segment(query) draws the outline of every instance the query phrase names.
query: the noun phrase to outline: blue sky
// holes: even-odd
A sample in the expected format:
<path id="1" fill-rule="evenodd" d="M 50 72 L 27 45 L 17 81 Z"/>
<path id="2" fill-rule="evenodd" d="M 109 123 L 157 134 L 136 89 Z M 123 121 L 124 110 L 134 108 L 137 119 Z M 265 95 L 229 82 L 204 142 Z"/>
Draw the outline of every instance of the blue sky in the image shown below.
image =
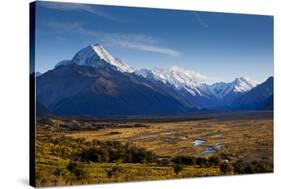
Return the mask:
<path id="1" fill-rule="evenodd" d="M 119 58 L 136 69 L 145 68 L 151 69 L 156 68 L 166 68 L 175 65 L 201 73 L 209 78 L 209 82 L 220 81 L 232 81 L 235 77 L 245 76 L 261 82 L 273 74 L 273 17 L 267 16 L 232 14 L 155 9 L 106 6 L 100 6 L 85 4 L 37 2 L 36 19 L 36 44 L 35 57 L 36 71 L 43 72 L 53 68 L 55 64 L 64 59 L 71 59 L 77 51 L 93 43 L 100 43 L 114 56 Z"/>

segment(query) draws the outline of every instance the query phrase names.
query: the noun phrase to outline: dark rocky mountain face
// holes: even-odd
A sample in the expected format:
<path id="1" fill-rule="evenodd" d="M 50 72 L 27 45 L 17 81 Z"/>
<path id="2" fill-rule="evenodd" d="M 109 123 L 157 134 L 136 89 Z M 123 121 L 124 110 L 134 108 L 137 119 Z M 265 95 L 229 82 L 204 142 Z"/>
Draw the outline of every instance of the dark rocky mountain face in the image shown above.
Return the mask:
<path id="1" fill-rule="evenodd" d="M 45 117 L 46 116 L 51 115 L 51 114 L 47 108 L 42 104 L 40 102 L 36 101 L 36 115 L 41 117 Z"/>
<path id="2" fill-rule="evenodd" d="M 193 109 L 184 105 L 170 95 L 160 87 L 156 88 L 155 84 L 147 82 L 130 73 L 122 73 L 113 69 L 110 67 L 106 67 L 100 69 L 85 65 L 68 64 L 56 67 L 55 69 L 48 72 L 37 78 L 37 100 L 52 112 L 59 115 L 83 115 L 106 116 L 147 115 L 156 115 L 177 114 L 184 113 Z"/>
<path id="3" fill-rule="evenodd" d="M 223 101 L 217 101 L 215 98 L 203 96 L 195 96 L 191 95 L 184 90 L 176 90 L 172 85 L 166 84 L 157 80 L 143 78 L 133 73 L 120 72 L 112 67 L 111 65 L 98 68 L 86 65 L 69 64 L 59 66 L 37 77 L 37 100 L 40 107 L 38 110 L 47 111 L 57 115 L 63 115 L 78 116 L 82 115 L 101 116 L 134 116 L 157 115 L 174 115 L 181 114 L 192 111 L 205 110 L 273 110 L 273 78 L 271 77 L 263 83 L 257 86 L 248 92 L 232 98 L 232 102 L 230 106 L 228 100 L 225 106 Z"/>

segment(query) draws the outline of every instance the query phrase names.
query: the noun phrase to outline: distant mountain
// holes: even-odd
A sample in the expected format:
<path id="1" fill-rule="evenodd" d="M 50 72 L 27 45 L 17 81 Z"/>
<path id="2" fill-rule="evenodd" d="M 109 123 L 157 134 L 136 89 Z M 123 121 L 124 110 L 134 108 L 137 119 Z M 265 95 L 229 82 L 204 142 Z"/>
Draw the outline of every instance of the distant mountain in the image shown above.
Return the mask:
<path id="1" fill-rule="evenodd" d="M 191 106 L 184 105 L 166 91 L 169 87 L 157 86 L 157 83 L 150 82 L 132 73 L 130 67 L 122 63 L 111 62 L 116 59 L 109 58 L 110 56 L 103 51 L 103 54 L 99 52 L 103 47 L 90 46 L 77 53 L 71 61 L 60 63 L 54 69 L 49 71 L 37 78 L 37 100 L 54 113 L 60 115 L 83 115 L 106 116 L 124 116 L 147 115 L 168 115 L 184 113 L 193 110 Z"/>
<path id="2" fill-rule="evenodd" d="M 172 67 L 166 70 L 162 69 L 159 69 L 151 71 L 146 69 L 137 70 L 135 73 L 145 78 L 152 79 L 160 80 L 164 83 L 169 83 L 173 85 L 176 89 L 181 90 L 185 90 L 194 96 L 211 96 L 220 99 L 232 94 L 244 93 L 254 88 L 257 84 L 256 82 L 249 79 L 243 77 L 237 78 L 232 82 L 228 83 L 223 82 L 217 83 L 211 85 L 205 84 L 206 77 L 196 72 L 183 69 L 176 66 L 172 66 Z"/>
<path id="3" fill-rule="evenodd" d="M 245 93 L 246 93 L 255 87 L 257 84 L 256 82 L 249 79 L 248 78 L 240 77 L 229 83 L 221 82 L 210 85 L 202 85 L 201 90 L 204 90 L 206 95 L 207 93 L 209 96 L 214 98 L 222 104 L 225 108 L 230 109 L 232 108 L 232 104 L 234 100 L 238 98 Z"/>
<path id="4" fill-rule="evenodd" d="M 36 108 L 35 112 L 36 110 L 36 115 L 39 116 L 43 117 L 51 114 L 47 108 L 42 104 L 40 102 L 36 101 Z"/>
<path id="5" fill-rule="evenodd" d="M 257 83 L 256 82 L 246 78 L 242 77 L 238 78 L 236 78 L 233 82 L 227 83 L 222 82 L 213 84 L 208 86 L 204 89 L 207 93 L 216 97 L 220 99 L 222 99 L 230 95 L 248 92 L 249 91 L 257 85 Z"/>
<path id="6" fill-rule="evenodd" d="M 231 108 L 231 103 L 237 98 L 243 94 L 254 88 L 257 84 L 256 82 L 246 78 L 241 77 L 236 79 L 232 82 L 228 83 L 223 82 L 217 83 L 210 85 L 203 83 L 207 79 L 200 74 L 193 71 L 185 70 L 178 67 L 174 66 L 166 70 L 163 69 L 150 71 L 152 70 L 143 69 L 135 71 L 135 74 L 141 76 L 150 80 L 158 80 L 166 84 L 168 83 L 174 86 L 180 93 L 184 94 L 184 99 L 188 98 L 195 105 L 200 109 L 204 108 L 211 109 L 220 109 L 223 107 L 227 108 Z"/>
<path id="7" fill-rule="evenodd" d="M 205 92 L 206 91 L 201 90 L 203 83 L 204 76 L 203 76 L 198 73 L 191 71 L 185 70 L 176 66 L 172 66 L 172 67 L 166 70 L 162 69 L 151 70 L 143 69 L 135 71 L 135 74 L 147 79 L 147 80 L 156 82 L 157 81 L 163 85 L 170 86 L 173 88 L 173 96 L 182 103 L 185 104 L 187 103 L 190 106 L 192 106 L 200 110 L 213 107 L 218 106 L 217 100 L 209 97 Z"/>
<path id="8" fill-rule="evenodd" d="M 233 102 L 232 106 L 239 109 L 248 109 L 257 110 L 264 109 L 273 110 L 273 77 L 269 77 L 266 81 L 259 85 L 258 85 L 254 88 L 248 92 L 244 94 L 238 98 Z"/>
<path id="9" fill-rule="evenodd" d="M 30 75 L 37 77 L 43 74 L 40 72 L 32 72 Z"/>
<path id="10" fill-rule="evenodd" d="M 256 109 L 273 109 L 273 78 L 264 83 L 259 85 L 255 82 L 243 77 L 237 78 L 232 82 L 227 83 L 223 82 L 212 84 L 206 84 L 206 77 L 196 72 L 187 70 L 174 66 L 168 69 L 161 69 L 151 70 L 145 69 L 135 70 L 117 58 L 113 57 L 105 48 L 98 44 L 94 44 L 86 47 L 77 52 L 71 60 L 64 60 L 56 64 L 55 68 L 36 77 L 36 97 L 38 114 L 48 114 L 78 116 L 82 115 L 99 116 L 141 116 L 164 115 L 177 115 L 186 113 L 192 111 Z"/>
<path id="11" fill-rule="evenodd" d="M 203 96 L 205 92 L 201 90 L 201 86 L 205 78 L 200 74 L 193 71 L 186 70 L 176 66 L 173 66 L 166 70 L 164 69 L 157 69 L 152 71 L 144 69 L 139 70 L 135 72 L 136 74 L 146 78 L 152 78 L 163 82 L 164 83 L 168 83 L 174 86 L 176 89 L 181 90 L 185 90 L 189 93 L 194 96 Z"/>
<path id="12" fill-rule="evenodd" d="M 40 72 L 36 72 L 35 75 L 37 77 L 43 74 Z"/>

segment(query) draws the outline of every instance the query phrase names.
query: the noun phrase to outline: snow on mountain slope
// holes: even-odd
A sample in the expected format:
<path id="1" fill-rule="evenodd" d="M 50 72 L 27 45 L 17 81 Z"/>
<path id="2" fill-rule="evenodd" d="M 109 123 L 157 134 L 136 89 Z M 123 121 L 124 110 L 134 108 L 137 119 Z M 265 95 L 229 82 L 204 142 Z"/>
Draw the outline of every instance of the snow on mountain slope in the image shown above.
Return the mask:
<path id="1" fill-rule="evenodd" d="M 130 73 L 134 72 L 133 68 L 132 68 L 128 65 L 124 63 L 119 59 L 114 57 L 103 47 L 99 44 L 92 44 L 82 49 L 78 52 L 75 55 L 72 60 L 65 60 L 58 63 L 55 67 L 62 65 L 71 64 L 85 65 L 89 65 L 97 68 L 105 66 L 110 65 L 117 69 L 118 71 L 122 72 L 126 72 Z"/>
<path id="2" fill-rule="evenodd" d="M 250 91 L 245 93 L 238 98 L 233 102 L 233 106 L 238 108 L 247 109 L 264 109 L 273 110 L 273 79 L 274 81 L 273 77 L 269 77 L 267 80 L 260 84 Z"/>
<path id="3" fill-rule="evenodd" d="M 183 89 L 187 91 L 192 95 L 195 96 L 197 95 L 202 96 L 203 94 L 201 90 L 200 91 L 200 87 L 206 79 L 206 77 L 196 72 L 187 70 L 181 68 L 176 66 L 173 66 L 166 70 L 164 69 L 156 69 L 152 71 L 144 69 L 139 70 L 134 73 L 138 75 L 149 79 L 153 78 L 162 81 L 163 83 L 167 83 L 172 84 L 175 88 L 179 90 Z"/>
<path id="4" fill-rule="evenodd" d="M 256 86 L 257 86 L 257 82 L 252 80 L 248 78 L 242 77 L 238 78 L 236 78 L 232 83 L 233 87 L 233 91 L 236 92 L 247 92 Z"/>
<path id="5" fill-rule="evenodd" d="M 144 77 L 142 78 L 153 79 L 154 78 L 155 80 L 155 75 L 154 74 L 151 70 L 145 69 L 139 69 L 141 70 L 136 70 L 134 73 L 139 76 Z M 166 82 L 165 80 L 164 83 Z"/>
<path id="6" fill-rule="evenodd" d="M 224 98 L 224 97 L 233 93 L 244 93 L 249 91 L 257 85 L 257 82 L 254 81 L 249 79 L 250 78 L 239 77 L 241 78 L 237 78 L 232 82 L 228 83 L 222 82 L 217 83 L 207 86 L 204 87 L 204 90 L 208 93 L 220 99 Z"/>
<path id="7" fill-rule="evenodd" d="M 175 88 L 179 90 L 183 89 L 187 91 L 194 96 L 211 96 L 216 98 L 221 99 L 228 95 L 233 94 L 244 93 L 249 91 L 257 85 L 256 82 L 244 77 L 236 78 L 233 82 L 227 83 L 223 82 L 215 83 L 211 85 L 206 84 L 207 77 L 199 73 L 192 71 L 186 70 L 176 66 L 173 66 L 167 70 L 163 69 L 157 69 L 152 71 L 145 69 L 138 70 L 134 73 L 145 78 L 150 79 L 156 79 L 162 81 L 163 83 L 167 83 L 172 84 Z"/>
<path id="8" fill-rule="evenodd" d="M 201 96 L 203 95 L 200 89 L 200 85 L 206 80 L 206 77 L 196 72 L 187 70 L 181 68 L 176 66 L 172 66 L 171 68 L 167 70 L 159 69 L 155 70 L 154 73 L 159 79 L 163 81 L 167 81 L 168 83 L 172 84 L 178 89 L 184 89 L 194 96 L 198 95 Z"/>

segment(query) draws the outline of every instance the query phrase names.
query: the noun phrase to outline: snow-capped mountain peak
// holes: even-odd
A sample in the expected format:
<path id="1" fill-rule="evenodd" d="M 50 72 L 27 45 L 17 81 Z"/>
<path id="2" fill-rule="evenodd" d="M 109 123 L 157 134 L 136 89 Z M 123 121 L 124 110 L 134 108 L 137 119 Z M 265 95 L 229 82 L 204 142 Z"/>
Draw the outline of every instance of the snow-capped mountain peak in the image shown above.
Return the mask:
<path id="1" fill-rule="evenodd" d="M 233 88 L 234 92 L 246 92 L 250 90 L 256 86 L 257 84 L 257 82 L 245 77 L 239 77 L 241 78 L 237 78 L 231 83 L 233 84 Z"/>
<path id="2" fill-rule="evenodd" d="M 130 73 L 134 71 L 130 66 L 124 63 L 119 59 L 112 56 L 102 45 L 98 44 L 93 44 L 84 48 L 77 52 L 71 61 L 66 60 L 66 61 L 59 62 L 56 66 L 56 67 L 62 65 L 68 64 L 89 65 L 95 67 L 103 67 L 108 65 L 108 64 L 112 66 L 117 70 L 121 72 L 128 72 Z"/>
<path id="3" fill-rule="evenodd" d="M 223 82 L 215 83 L 211 85 L 207 86 L 205 86 L 205 91 L 210 94 L 216 97 L 221 99 L 228 95 L 232 93 L 244 93 L 249 91 L 257 85 L 257 82 L 254 81 L 248 78 L 242 77 L 238 77 L 240 78 L 236 78 L 233 82 L 227 83 Z"/>
<path id="4" fill-rule="evenodd" d="M 90 46 L 99 57 L 105 61 L 114 65 L 115 63 L 115 58 L 106 50 L 99 44 L 94 44 L 90 45 Z"/>

